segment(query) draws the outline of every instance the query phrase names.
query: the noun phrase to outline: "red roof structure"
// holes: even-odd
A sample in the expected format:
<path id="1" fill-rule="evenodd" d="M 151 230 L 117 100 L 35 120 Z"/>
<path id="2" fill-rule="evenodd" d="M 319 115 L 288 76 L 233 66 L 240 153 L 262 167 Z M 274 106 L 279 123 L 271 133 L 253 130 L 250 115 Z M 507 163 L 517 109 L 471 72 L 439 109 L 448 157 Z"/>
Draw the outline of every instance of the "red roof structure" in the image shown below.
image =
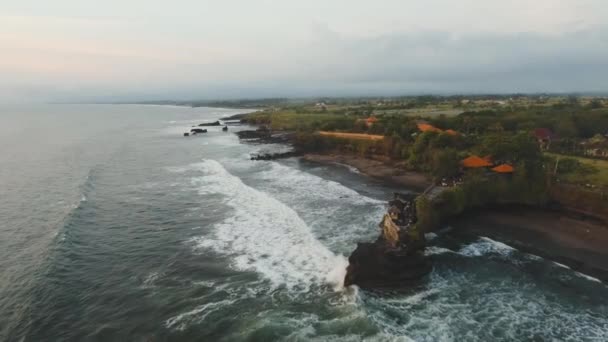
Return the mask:
<path id="1" fill-rule="evenodd" d="M 492 167 L 492 171 L 499 173 L 513 173 L 514 171 L 514 167 L 508 164 L 502 164 L 493 168 Z"/>
<path id="2" fill-rule="evenodd" d="M 378 119 L 376 117 L 372 116 L 366 119 L 365 120 L 366 125 L 369 126 L 373 125 L 374 123 L 378 122 Z"/>
<path id="3" fill-rule="evenodd" d="M 536 128 L 534 131 L 534 136 L 538 139 L 542 140 L 546 140 L 551 139 L 554 135 L 552 131 L 550 129 L 546 128 Z"/>
<path id="4" fill-rule="evenodd" d="M 474 155 L 462 160 L 461 164 L 466 168 L 479 168 L 492 166 L 492 164 L 488 161 L 484 159 Z"/>
<path id="5" fill-rule="evenodd" d="M 435 132 L 439 133 L 443 131 L 442 130 L 434 126 L 427 123 L 418 123 L 417 125 L 418 129 L 422 132 Z"/>

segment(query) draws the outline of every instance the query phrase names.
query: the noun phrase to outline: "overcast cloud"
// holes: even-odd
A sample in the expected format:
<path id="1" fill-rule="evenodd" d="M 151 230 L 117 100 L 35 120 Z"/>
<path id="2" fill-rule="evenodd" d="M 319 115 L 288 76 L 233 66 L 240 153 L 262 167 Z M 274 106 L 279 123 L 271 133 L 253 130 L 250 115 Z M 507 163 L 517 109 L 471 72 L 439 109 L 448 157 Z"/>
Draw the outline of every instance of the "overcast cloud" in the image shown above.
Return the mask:
<path id="1" fill-rule="evenodd" d="M 97 100 L 164 99 L 383 94 L 499 92 L 534 92 L 607 91 L 608 87 L 608 4 L 605 0 L 478 0 L 373 1 L 343 0 L 272 1 L 252 0 L 197 1 L 108 0 L 104 1 L 68 0 L 40 1 L 26 0 L 0 0 L 0 101 L 29 99 L 66 101 Z"/>

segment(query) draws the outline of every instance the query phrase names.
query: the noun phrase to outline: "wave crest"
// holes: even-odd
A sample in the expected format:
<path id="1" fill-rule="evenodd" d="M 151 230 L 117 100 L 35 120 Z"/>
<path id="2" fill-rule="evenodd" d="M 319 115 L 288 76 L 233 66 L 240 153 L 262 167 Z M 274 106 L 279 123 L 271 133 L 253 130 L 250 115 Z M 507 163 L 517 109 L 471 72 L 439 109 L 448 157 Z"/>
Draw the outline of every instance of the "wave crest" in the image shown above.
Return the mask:
<path id="1" fill-rule="evenodd" d="M 295 291 L 309 291 L 311 286 L 329 284 L 341 289 L 347 260 L 342 256 L 335 255 L 316 239 L 309 228 L 293 209 L 268 194 L 247 186 L 237 177 L 231 174 L 216 160 L 205 160 L 195 165 L 205 176 L 193 178 L 193 183 L 202 195 L 222 195 L 222 201 L 234 210 L 229 217 L 216 225 L 213 238 L 205 236 L 196 238 L 195 241 L 200 248 L 210 248 L 221 254 L 228 254 L 232 256 L 232 266 L 239 270 L 253 270 L 267 278 L 275 288 L 282 286 Z"/>

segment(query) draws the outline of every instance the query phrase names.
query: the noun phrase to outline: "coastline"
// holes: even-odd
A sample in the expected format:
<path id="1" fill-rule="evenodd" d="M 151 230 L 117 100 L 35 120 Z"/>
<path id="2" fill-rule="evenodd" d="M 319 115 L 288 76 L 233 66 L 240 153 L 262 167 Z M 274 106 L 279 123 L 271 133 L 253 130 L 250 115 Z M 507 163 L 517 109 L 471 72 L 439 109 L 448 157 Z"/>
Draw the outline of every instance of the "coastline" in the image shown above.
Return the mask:
<path id="1" fill-rule="evenodd" d="M 573 269 L 600 279 L 604 282 L 608 282 L 608 228 L 599 220 L 578 218 L 566 212 L 519 206 L 513 206 L 500 209 L 486 209 L 467 213 L 450 221 L 455 233 L 471 234 L 485 236 L 510 245 L 519 249 L 568 266 Z"/>
<path id="2" fill-rule="evenodd" d="M 604 282 L 608 281 L 608 228 L 603 221 L 576 215 L 570 212 L 525 206 L 507 206 L 502 208 L 487 208 L 467 212 L 450 219 L 449 225 L 455 228 L 450 234 L 469 234 L 488 237 L 507 244 L 524 251 L 567 266 L 575 270 L 595 277 Z M 424 174 L 406 171 L 392 164 L 377 160 L 351 155 L 309 153 L 302 155 L 302 159 L 318 163 L 340 164 L 355 168 L 362 174 L 382 181 L 389 185 L 399 185 L 415 191 L 422 191 L 432 183 Z"/>
<path id="3" fill-rule="evenodd" d="M 332 153 L 328 154 L 310 153 L 302 155 L 302 159 L 313 162 L 331 164 L 340 164 L 352 167 L 356 169 L 362 174 L 372 178 L 380 180 L 387 184 L 401 186 L 416 191 L 421 192 L 433 183 L 425 174 L 405 170 L 385 162 L 353 155 L 339 154 Z"/>

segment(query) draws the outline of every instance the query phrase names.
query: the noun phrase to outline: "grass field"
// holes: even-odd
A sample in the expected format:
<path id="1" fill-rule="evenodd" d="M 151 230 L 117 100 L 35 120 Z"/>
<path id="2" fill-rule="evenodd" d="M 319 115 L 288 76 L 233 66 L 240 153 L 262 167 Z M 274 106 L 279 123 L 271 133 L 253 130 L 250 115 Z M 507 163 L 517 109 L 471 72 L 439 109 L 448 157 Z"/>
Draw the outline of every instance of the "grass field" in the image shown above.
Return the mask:
<path id="1" fill-rule="evenodd" d="M 303 128 L 308 128 L 319 129 L 323 125 L 328 125 L 332 124 L 338 126 L 342 125 L 351 126 L 355 119 L 351 117 L 346 117 L 342 115 L 338 115 L 331 113 L 314 112 L 304 113 L 296 113 L 295 111 L 287 110 L 274 112 L 260 112 L 252 114 L 248 117 L 254 122 L 269 122 L 272 129 L 275 130 L 297 130 Z"/>
<path id="2" fill-rule="evenodd" d="M 581 170 L 575 170 L 575 171 L 560 175 L 560 179 L 565 182 L 577 184 L 588 184 L 600 187 L 608 187 L 608 161 L 581 157 L 576 157 L 556 154 L 550 153 L 546 153 L 547 156 L 557 159 L 558 157 L 563 159 L 568 158 L 578 160 L 583 165 L 587 166 L 589 171 Z"/>

